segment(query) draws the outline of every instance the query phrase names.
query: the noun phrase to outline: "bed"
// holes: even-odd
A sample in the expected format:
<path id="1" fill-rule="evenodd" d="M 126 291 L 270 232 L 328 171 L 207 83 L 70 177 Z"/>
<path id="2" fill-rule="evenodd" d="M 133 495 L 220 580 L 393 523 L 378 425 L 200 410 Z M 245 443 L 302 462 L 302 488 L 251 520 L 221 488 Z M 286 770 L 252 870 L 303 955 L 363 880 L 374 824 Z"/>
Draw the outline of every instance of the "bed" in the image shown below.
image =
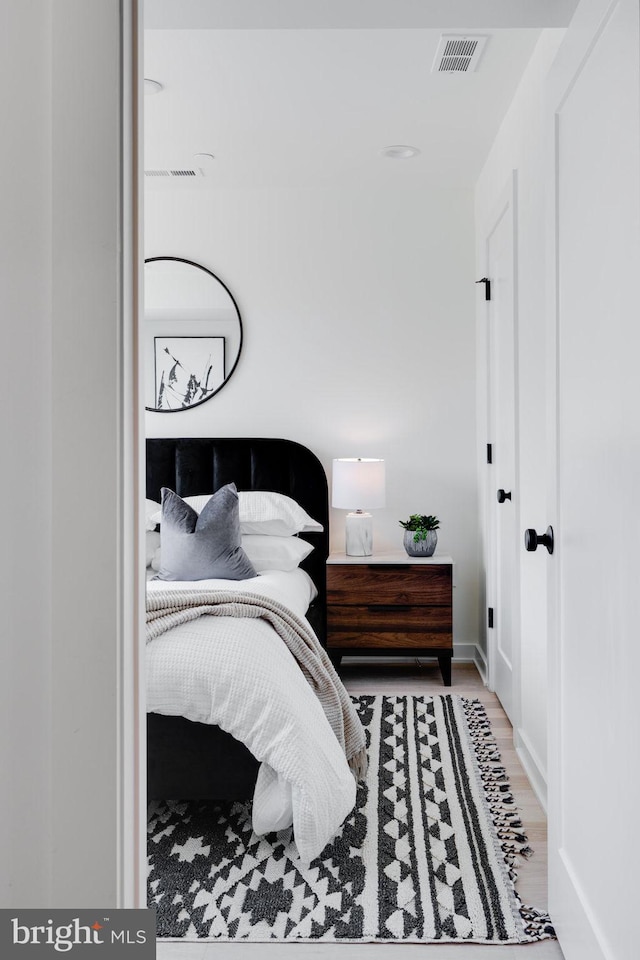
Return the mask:
<path id="1" fill-rule="evenodd" d="M 328 495 L 326 475 L 318 458 L 301 444 L 282 439 L 248 438 L 199 438 L 195 439 L 147 439 L 146 493 L 149 500 L 159 501 L 161 488 L 168 487 L 183 498 L 218 491 L 228 483 L 235 483 L 239 491 L 273 491 L 292 498 L 323 527 L 322 532 L 300 534 L 315 548 L 299 565 L 312 579 L 317 595 L 305 615 L 322 645 L 326 647 L 326 560 L 328 553 Z M 148 799 L 191 799 L 244 800 L 251 798 L 258 778 L 259 763 L 246 746 L 215 724 L 195 722 L 182 716 L 149 712 L 147 729 Z"/>

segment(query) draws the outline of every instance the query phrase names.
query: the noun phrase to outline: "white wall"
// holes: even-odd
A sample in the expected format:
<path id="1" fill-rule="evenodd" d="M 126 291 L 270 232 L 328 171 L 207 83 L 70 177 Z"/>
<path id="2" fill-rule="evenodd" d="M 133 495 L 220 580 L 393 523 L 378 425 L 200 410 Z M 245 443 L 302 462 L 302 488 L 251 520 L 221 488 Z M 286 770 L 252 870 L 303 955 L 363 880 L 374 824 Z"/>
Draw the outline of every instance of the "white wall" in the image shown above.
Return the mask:
<path id="1" fill-rule="evenodd" d="M 397 521 L 414 512 L 436 513 L 441 519 L 438 552 L 453 555 L 457 565 L 454 624 L 455 644 L 478 641 L 478 516 L 475 456 L 475 357 L 473 191 L 440 190 L 426 184 L 417 189 L 400 184 L 373 192 L 365 189 L 268 189 L 218 191 L 189 185 L 151 186 L 145 194 L 145 256 L 175 255 L 198 261 L 218 274 L 233 292 L 243 317 L 245 341 L 238 368 L 229 383 L 211 401 L 185 413 L 147 413 L 148 436 L 281 436 L 302 442 L 315 451 L 330 475 L 331 458 L 343 456 L 381 456 L 387 463 L 387 508 L 374 513 L 374 549 L 401 548 L 402 532 Z M 333 549 L 343 550 L 344 513 L 333 511 L 331 536 Z"/>
<path id="2" fill-rule="evenodd" d="M 547 528 L 546 484 L 545 311 L 545 277 L 544 114 L 544 81 L 565 31 L 545 30 L 542 35 L 488 157 L 476 187 L 477 259 L 478 276 L 484 268 L 484 243 L 492 212 L 514 169 L 517 173 L 517 266 L 519 358 L 519 400 L 520 515 L 524 526 L 543 531 Z M 545 792 L 547 751 L 546 563 L 541 553 L 527 554 L 521 544 L 520 582 L 521 626 L 521 707 L 516 739 L 531 779 L 543 800 Z M 484 306 L 479 299 L 478 324 L 478 451 L 481 503 L 485 496 L 487 426 Z"/>
<path id="3" fill-rule="evenodd" d="M 3 4 L 0 13 L 0 95 L 2 99 L 3 134 L 0 138 L 0 177 L 2 185 L 0 280 L 4 353 L 1 415 L 3 468 L 0 473 L 3 514 L 0 583 L 2 615 L 0 685 L 0 789 L 2 812 L 0 819 L 0 905 L 47 903 L 52 863 L 50 836 L 50 782 L 51 556 L 51 331 L 51 286 L 50 237 L 52 217 L 49 183 L 51 155 L 50 132 L 50 97 L 45 95 L 51 83 L 50 20 L 42 0 L 25 0 L 21 3 Z"/>
<path id="4" fill-rule="evenodd" d="M 2 309 L 4 343 L 2 429 L 3 566 L 1 571 L 3 648 L 0 673 L 2 809 L 0 843 L 0 905 L 26 907 L 122 906 L 125 874 L 134 853 L 121 842 L 127 785 L 120 776 L 123 740 L 132 730 L 122 724 L 124 634 L 133 642 L 132 586 L 136 570 L 132 433 L 133 331 L 123 283 L 123 257 L 132 257 L 131 236 L 125 239 L 125 225 L 132 222 L 122 207 L 123 163 L 121 86 L 123 18 L 132 14 L 129 0 L 104 0 L 98 5 L 79 0 L 25 0 L 1 6 L 0 36 L 3 104 L 1 241 Z"/>

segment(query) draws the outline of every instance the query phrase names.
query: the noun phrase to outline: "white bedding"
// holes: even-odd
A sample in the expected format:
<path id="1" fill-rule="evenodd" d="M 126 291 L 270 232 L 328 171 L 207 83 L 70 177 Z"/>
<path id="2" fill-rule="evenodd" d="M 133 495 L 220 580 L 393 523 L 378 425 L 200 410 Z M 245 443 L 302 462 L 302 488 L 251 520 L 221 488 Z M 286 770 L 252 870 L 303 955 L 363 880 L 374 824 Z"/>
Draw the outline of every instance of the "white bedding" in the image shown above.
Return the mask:
<path id="1" fill-rule="evenodd" d="M 203 616 L 155 638 L 147 646 L 147 709 L 157 713 L 183 716 L 195 721 L 217 724 L 244 743 L 261 762 L 253 803 L 253 827 L 257 834 L 278 830 L 293 823 L 294 835 L 301 858 L 307 862 L 319 854 L 355 804 L 356 784 L 343 753 L 319 703 L 285 644 L 266 621 Z M 258 577 L 243 581 L 218 580 L 191 582 L 148 581 L 148 591 L 184 589 L 230 589 L 262 594 L 285 605 L 302 617 L 316 592 L 310 577 L 300 568 L 292 572 L 268 571 Z"/>
<path id="2" fill-rule="evenodd" d="M 214 579 L 194 581 L 164 581 L 151 579 L 156 575 L 153 570 L 147 569 L 147 591 L 160 590 L 168 588 L 175 590 L 230 590 L 258 594 L 283 603 L 299 616 L 304 617 L 312 600 L 317 596 L 317 590 L 310 576 L 299 567 L 293 571 L 265 570 L 257 577 L 239 581 L 232 581 L 225 579 Z"/>

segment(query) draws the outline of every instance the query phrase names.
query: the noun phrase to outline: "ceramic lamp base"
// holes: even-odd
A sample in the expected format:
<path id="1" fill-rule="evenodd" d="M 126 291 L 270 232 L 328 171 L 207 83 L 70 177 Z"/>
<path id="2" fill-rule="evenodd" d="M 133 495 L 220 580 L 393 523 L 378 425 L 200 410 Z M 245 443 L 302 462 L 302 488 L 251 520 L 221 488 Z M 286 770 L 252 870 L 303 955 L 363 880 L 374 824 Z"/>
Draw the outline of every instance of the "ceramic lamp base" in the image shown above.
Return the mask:
<path id="1" fill-rule="evenodd" d="M 372 548 L 373 531 L 372 522 L 372 514 L 364 512 L 352 512 L 347 514 L 345 524 L 345 535 L 346 541 L 345 552 L 347 556 L 372 556 Z"/>

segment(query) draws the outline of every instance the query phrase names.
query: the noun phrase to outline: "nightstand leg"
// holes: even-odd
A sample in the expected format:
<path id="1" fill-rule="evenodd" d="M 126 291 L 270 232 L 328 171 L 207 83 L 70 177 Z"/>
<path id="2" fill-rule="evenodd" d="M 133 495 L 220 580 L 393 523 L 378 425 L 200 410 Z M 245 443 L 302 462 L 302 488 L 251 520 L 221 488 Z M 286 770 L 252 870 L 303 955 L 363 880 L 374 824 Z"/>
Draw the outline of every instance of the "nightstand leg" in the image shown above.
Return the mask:
<path id="1" fill-rule="evenodd" d="M 342 654 L 338 653 L 334 651 L 327 651 L 332 664 L 337 671 L 340 666 L 342 658 Z"/>
<path id="2" fill-rule="evenodd" d="M 444 686 L 451 686 L 451 662 L 452 654 L 450 653 L 438 654 L 438 660 L 443 680 Z"/>

